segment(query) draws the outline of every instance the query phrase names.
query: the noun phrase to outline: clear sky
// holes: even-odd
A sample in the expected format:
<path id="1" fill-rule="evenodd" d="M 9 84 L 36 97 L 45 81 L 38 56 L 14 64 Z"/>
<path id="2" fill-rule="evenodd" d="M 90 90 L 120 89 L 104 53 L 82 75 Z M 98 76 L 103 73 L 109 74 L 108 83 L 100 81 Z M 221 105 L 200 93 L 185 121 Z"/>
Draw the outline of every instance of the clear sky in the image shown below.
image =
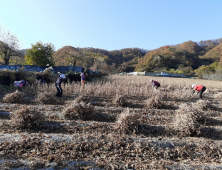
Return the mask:
<path id="1" fill-rule="evenodd" d="M 0 0 L 0 25 L 4 30 L 8 30 L 18 38 L 23 44 L 22 49 L 31 48 L 31 44 L 41 41 L 43 43 L 53 43 L 57 50 L 68 45 L 81 48 L 88 47 L 98 48 L 108 50 L 119 50 L 125 48 L 142 48 L 148 50 L 155 49 L 167 45 L 176 45 L 191 40 L 197 42 L 205 40 L 222 38 L 222 0 Z"/>

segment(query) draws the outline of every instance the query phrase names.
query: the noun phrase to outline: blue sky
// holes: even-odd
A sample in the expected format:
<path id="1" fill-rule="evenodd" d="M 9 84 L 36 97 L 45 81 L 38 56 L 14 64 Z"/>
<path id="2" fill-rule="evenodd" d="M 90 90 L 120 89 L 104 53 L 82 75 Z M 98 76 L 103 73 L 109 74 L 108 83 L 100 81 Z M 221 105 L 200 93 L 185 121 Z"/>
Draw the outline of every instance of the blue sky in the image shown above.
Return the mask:
<path id="1" fill-rule="evenodd" d="M 31 48 L 31 44 L 41 41 L 43 43 L 53 43 L 57 50 L 68 45 L 75 47 L 90 47 L 108 50 L 119 50 L 125 48 L 142 48 L 148 50 L 155 49 L 167 45 L 176 45 L 191 40 L 197 42 L 205 40 L 222 38 L 222 18 L 222 1 L 220 0 L 36 0 L 0 0 L 0 25 L 4 30 L 8 30 L 18 38 L 23 44 L 22 49 Z"/>

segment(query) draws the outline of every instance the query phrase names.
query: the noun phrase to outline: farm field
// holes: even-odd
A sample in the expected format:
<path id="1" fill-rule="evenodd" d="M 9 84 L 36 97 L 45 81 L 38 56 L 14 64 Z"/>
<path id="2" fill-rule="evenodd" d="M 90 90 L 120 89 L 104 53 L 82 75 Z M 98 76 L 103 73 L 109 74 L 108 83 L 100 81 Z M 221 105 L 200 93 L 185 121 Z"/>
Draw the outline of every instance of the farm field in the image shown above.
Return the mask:
<path id="1" fill-rule="evenodd" d="M 98 170 L 131 169 L 167 169 L 171 170 L 178 169 L 222 169 L 222 106 L 221 102 L 222 96 L 222 82 L 218 81 L 180 78 L 135 76 L 110 76 L 103 79 L 88 83 L 81 87 L 79 83 L 65 84 L 62 98 L 55 98 L 56 90 L 54 84 L 47 86 L 28 87 L 17 94 L 23 97 L 13 100 L 6 97 L 8 93 L 16 95 L 15 89 L 8 92 L 1 87 L 0 104 L 0 169 L 90 169 Z M 203 100 L 199 99 L 197 94 L 192 94 L 191 84 L 202 84 L 207 88 L 203 95 Z M 159 89 L 153 89 L 149 79 L 157 80 L 161 85 Z"/>

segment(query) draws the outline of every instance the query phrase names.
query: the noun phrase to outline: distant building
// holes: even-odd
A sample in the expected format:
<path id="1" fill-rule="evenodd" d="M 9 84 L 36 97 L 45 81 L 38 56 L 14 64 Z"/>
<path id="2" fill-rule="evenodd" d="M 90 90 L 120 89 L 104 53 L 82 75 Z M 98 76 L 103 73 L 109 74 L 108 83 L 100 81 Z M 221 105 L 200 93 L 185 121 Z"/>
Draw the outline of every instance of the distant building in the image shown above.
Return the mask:
<path id="1" fill-rule="evenodd" d="M 123 72 L 118 74 L 118 75 L 122 75 L 135 76 L 151 76 L 166 77 L 181 77 L 185 78 L 186 76 L 185 74 L 181 73 L 173 73 L 161 72 L 157 73 L 153 72 L 131 72 L 127 73 Z"/>

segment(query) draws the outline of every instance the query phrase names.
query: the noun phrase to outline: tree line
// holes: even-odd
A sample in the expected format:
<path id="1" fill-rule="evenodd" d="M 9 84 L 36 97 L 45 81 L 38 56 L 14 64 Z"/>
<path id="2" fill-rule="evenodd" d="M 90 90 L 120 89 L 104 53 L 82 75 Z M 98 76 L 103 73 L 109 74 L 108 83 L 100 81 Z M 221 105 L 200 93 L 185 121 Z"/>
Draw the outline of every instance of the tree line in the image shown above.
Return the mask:
<path id="1" fill-rule="evenodd" d="M 20 44 L 16 36 L 12 35 L 9 31 L 5 33 L 1 27 L 0 30 L 0 56 L 1 58 L 0 63 L 5 65 L 14 64 L 34 65 L 43 66 L 47 65 L 54 66 L 75 66 L 87 68 L 105 73 L 127 72 L 132 71 L 166 71 L 176 73 L 184 73 L 190 76 L 197 75 L 200 77 L 204 74 L 212 74 L 217 72 L 221 69 L 222 61 L 222 38 L 213 40 L 200 41 L 200 42 L 187 41 L 180 44 L 168 46 L 168 45 L 152 50 L 147 50 L 139 48 L 128 48 L 110 51 L 97 48 L 78 48 L 70 46 L 66 46 L 56 51 L 54 45 L 50 43 L 35 42 L 30 49 L 24 50 L 20 50 Z"/>

